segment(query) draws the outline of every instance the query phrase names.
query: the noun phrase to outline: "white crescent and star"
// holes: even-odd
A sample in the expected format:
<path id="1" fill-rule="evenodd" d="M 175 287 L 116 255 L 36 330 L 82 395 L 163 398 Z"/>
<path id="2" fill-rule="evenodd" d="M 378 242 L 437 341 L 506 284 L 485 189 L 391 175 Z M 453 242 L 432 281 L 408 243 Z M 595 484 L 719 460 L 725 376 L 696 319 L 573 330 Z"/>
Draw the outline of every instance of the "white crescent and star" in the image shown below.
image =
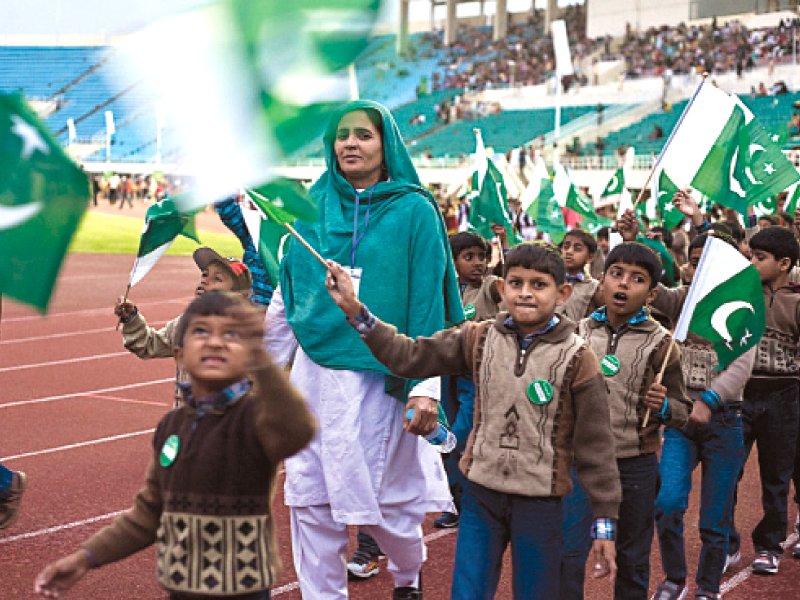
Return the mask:
<path id="1" fill-rule="evenodd" d="M 13 125 L 11 129 L 12 133 L 21 138 L 23 145 L 21 153 L 21 159 L 29 159 L 36 150 L 44 154 L 49 154 L 49 148 L 35 127 L 32 126 L 18 115 L 12 115 L 11 118 Z"/>
<path id="2" fill-rule="evenodd" d="M 754 313 L 756 311 L 750 303 L 743 301 L 732 301 L 723 304 L 716 309 L 712 315 L 710 320 L 712 328 L 724 339 L 726 343 L 730 344 L 732 337 L 727 326 L 727 322 L 731 314 L 740 309 L 747 309 Z"/>
<path id="3" fill-rule="evenodd" d="M 612 191 L 618 188 L 618 184 L 616 172 L 612 177 L 612 178 L 607 185 L 606 190 L 608 191 Z"/>

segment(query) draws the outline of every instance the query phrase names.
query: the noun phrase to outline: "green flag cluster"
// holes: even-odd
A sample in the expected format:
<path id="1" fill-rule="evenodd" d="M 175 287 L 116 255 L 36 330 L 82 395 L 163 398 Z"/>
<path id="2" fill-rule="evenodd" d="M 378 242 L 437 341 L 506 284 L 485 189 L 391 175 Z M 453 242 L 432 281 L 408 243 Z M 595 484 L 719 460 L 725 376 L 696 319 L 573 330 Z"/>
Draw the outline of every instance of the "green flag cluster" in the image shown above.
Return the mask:
<path id="1" fill-rule="evenodd" d="M 618 195 L 622 194 L 625 188 L 624 169 L 620 167 L 615 172 L 607 183 L 606 186 L 600 196 L 600 198 Z"/>
<path id="2" fill-rule="evenodd" d="M 24 303 L 30 304 L 42 312 L 46 312 L 55 282 L 70 241 L 88 205 L 90 195 L 88 178 L 69 158 L 36 115 L 18 95 L 0 95 L 0 292 Z"/>
<path id="3" fill-rule="evenodd" d="M 292 224 L 297 218 L 311 222 L 317 219 L 317 208 L 302 185 L 295 181 L 281 178 L 247 192 L 247 197 L 242 206 L 243 217 L 250 236 L 266 269 L 271 285 L 276 288 L 278 284 L 280 263 L 288 248 L 291 238 L 285 224 Z"/>
<path id="4" fill-rule="evenodd" d="M 797 171 L 783 154 L 780 147 L 735 95 L 730 95 L 710 84 L 703 83 L 687 106 L 669 144 L 663 150 L 659 161 L 663 169 L 679 187 L 691 186 L 709 197 L 711 201 L 734 209 L 741 214 L 746 215 L 748 206 L 757 205 L 787 188 L 800 178 Z"/>
<path id="5" fill-rule="evenodd" d="M 678 341 L 684 341 L 690 331 L 712 343 L 718 359 L 717 369 L 722 370 L 739 356 L 758 343 L 765 330 L 766 309 L 759 273 L 736 248 L 710 235 L 705 245 L 673 336 Z"/>
<path id="6" fill-rule="evenodd" d="M 496 237 L 492 230 L 492 224 L 502 225 L 506 231 L 509 244 L 513 244 L 518 240 L 514 231 L 508 206 L 507 192 L 502 173 L 487 154 L 480 131 L 476 130 L 475 170 L 472 175 L 470 183 L 472 192 L 469 219 L 470 229 L 487 239 Z"/>
<path id="7" fill-rule="evenodd" d="M 167 198 L 152 205 L 147 211 L 136 259 L 130 276 L 129 285 L 132 287 L 141 281 L 168 249 L 178 234 L 200 243 L 195 227 L 194 212 L 183 212 L 179 211 L 173 199 Z"/>
<path id="8" fill-rule="evenodd" d="M 656 200 L 658 212 L 662 221 L 664 227 L 670 230 L 678 226 L 684 217 L 683 213 L 673 204 L 673 197 L 680 190 L 669 177 L 665 170 L 661 170 L 657 178 L 654 177 L 655 184 L 652 189 L 653 196 Z"/>

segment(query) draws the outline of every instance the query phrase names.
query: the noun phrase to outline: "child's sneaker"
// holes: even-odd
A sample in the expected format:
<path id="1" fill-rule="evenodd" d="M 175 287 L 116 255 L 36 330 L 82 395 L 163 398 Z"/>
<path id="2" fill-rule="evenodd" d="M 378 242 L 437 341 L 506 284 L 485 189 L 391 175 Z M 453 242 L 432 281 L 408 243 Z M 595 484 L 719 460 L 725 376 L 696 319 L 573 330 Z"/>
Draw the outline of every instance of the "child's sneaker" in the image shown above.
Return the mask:
<path id="1" fill-rule="evenodd" d="M 694 600 L 720 600 L 722 596 L 720 593 L 708 592 L 699 588 L 695 593 Z"/>
<path id="2" fill-rule="evenodd" d="M 733 553 L 726 555 L 723 571 L 723 574 L 727 573 L 729 569 L 736 566 L 740 562 L 741 558 L 741 554 L 738 550 Z"/>
<path id="3" fill-rule="evenodd" d="M 652 600 L 685 600 L 687 593 L 686 585 L 676 583 L 668 580 L 665 580 L 660 583 L 651 599 Z"/>
<path id="4" fill-rule="evenodd" d="M 777 574 L 781 560 L 781 556 L 776 553 L 765 551 L 758 551 L 751 565 L 753 574 Z"/>
<path id="5" fill-rule="evenodd" d="M 420 572 L 418 579 L 418 586 L 416 587 L 411 586 L 397 587 L 393 590 L 392 600 L 423 600 L 422 583 L 422 576 Z"/>
<path id="6" fill-rule="evenodd" d="M 443 512 L 439 517 L 435 519 L 434 523 L 434 527 L 440 529 L 446 529 L 458 527 L 459 521 L 459 515 L 449 512 Z"/>
<path id="7" fill-rule="evenodd" d="M 22 495 L 26 485 L 26 473 L 19 471 L 12 472 L 12 479 L 11 486 L 4 496 L 0 497 L 0 529 L 4 529 L 11 525 L 17 518 Z"/>
<path id="8" fill-rule="evenodd" d="M 376 575 L 379 573 L 379 557 L 368 553 L 359 548 L 354 553 L 351 559 L 347 564 L 347 568 L 350 578 L 356 580 L 367 579 Z"/>

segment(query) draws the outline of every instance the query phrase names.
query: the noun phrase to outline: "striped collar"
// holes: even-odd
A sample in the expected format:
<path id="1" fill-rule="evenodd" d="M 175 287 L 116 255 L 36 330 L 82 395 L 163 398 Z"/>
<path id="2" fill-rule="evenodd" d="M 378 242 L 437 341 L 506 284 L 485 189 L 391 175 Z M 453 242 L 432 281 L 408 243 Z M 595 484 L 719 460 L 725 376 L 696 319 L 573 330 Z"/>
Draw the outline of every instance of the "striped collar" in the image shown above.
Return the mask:
<path id="1" fill-rule="evenodd" d="M 649 312 L 647 308 L 643 307 L 624 325 L 637 325 L 646 321 L 649 316 Z M 608 324 L 607 311 L 606 307 L 604 306 L 593 312 L 589 317 L 600 323 Z"/>

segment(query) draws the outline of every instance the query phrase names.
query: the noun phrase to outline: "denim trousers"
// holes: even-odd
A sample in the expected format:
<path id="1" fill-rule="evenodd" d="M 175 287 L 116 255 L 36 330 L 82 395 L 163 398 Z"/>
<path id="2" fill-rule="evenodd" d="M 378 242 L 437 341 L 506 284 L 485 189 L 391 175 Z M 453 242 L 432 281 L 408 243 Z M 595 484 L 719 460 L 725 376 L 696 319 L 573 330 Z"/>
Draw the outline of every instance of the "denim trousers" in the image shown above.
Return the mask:
<path id="1" fill-rule="evenodd" d="M 746 453 L 745 461 L 754 443 L 757 444 L 761 489 L 763 517 L 752 532 L 752 541 L 756 551 L 768 551 L 782 554 L 783 550 L 780 544 L 786 537 L 788 522 L 788 497 L 794 465 L 798 431 L 798 381 L 793 381 L 775 390 L 754 389 L 749 383 L 745 390 L 742 408 L 742 427 Z M 740 535 L 732 522 L 729 544 L 729 553 L 738 551 L 741 544 Z"/>
<path id="2" fill-rule="evenodd" d="M 552 497 L 540 498 L 497 492 L 468 480 L 462 502 L 462 508 L 453 573 L 452 600 L 489 600 L 494 597 L 500 576 L 504 552 L 510 541 L 512 554 L 512 586 L 514 600 L 552 600 L 558 597 L 558 570 L 561 557 L 561 524 L 562 520 L 561 499 Z"/>
<path id="3" fill-rule="evenodd" d="M 650 573 L 649 558 L 654 529 L 654 507 L 659 478 L 657 456 L 652 453 L 617 460 L 622 489 L 622 502 L 620 506 L 616 544 L 618 573 L 615 583 L 615 600 L 646 600 Z M 585 565 L 591 546 L 590 532 L 592 519 L 590 503 L 585 491 L 580 485 L 576 485 L 564 499 L 564 513 L 567 517 L 562 525 L 566 542 L 560 573 L 560 578 L 564 586 L 559 597 L 563 600 L 582 599 Z"/>
<path id="4" fill-rule="evenodd" d="M 443 456 L 443 462 L 455 507 L 460 513 L 461 507 L 461 501 L 466 480 L 460 469 L 459 464 L 468 436 L 472 429 L 475 387 L 470 375 L 461 375 L 443 378 L 446 382 L 443 386 L 446 392 L 443 396 L 442 406 L 449 423 L 451 431 L 457 438 L 456 448 L 448 454 Z"/>
<path id="5" fill-rule="evenodd" d="M 741 410 L 738 405 L 726 405 L 722 410 L 713 414 L 708 425 L 688 425 L 683 429 L 667 428 L 664 432 L 664 440 L 659 469 L 661 483 L 656 502 L 655 513 L 662 564 L 666 577 L 672 581 L 683 581 L 688 577 L 684 543 L 684 514 L 688 507 L 692 473 L 699 462 L 702 470 L 699 522 L 699 528 L 702 545 L 696 578 L 697 587 L 710 592 L 718 592 L 728 547 L 734 492 L 744 457 Z"/>

